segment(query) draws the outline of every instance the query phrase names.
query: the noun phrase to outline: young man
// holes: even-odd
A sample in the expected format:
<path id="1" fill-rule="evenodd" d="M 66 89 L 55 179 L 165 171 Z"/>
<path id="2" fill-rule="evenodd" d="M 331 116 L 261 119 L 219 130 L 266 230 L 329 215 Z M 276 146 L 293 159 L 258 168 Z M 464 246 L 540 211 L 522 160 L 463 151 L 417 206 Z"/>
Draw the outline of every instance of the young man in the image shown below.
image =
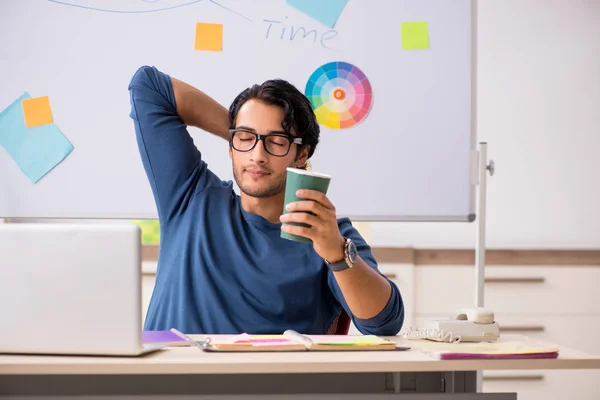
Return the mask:
<path id="1" fill-rule="evenodd" d="M 161 241 L 156 282 L 146 318 L 145 330 L 162 330 L 176 328 L 186 333 L 281 333 L 286 329 L 315 334 L 324 334 L 344 308 L 357 327 L 364 334 L 396 335 L 403 324 L 404 310 L 401 295 L 397 287 L 379 272 L 370 248 L 347 218 L 337 219 L 334 206 L 326 196 L 314 191 L 303 191 L 298 195 L 305 200 L 291 204 L 290 213 L 282 217 L 287 166 L 302 168 L 315 150 L 319 139 L 319 127 L 308 99 L 288 82 L 272 80 L 245 90 L 236 98 L 228 111 L 203 92 L 152 67 L 144 66 L 135 73 L 130 83 L 131 111 L 141 158 L 153 192 L 161 227 Z M 186 129 L 187 125 L 194 126 L 228 140 L 235 179 L 241 191 L 241 197 L 235 193 L 231 182 L 221 181 L 207 166 Z M 314 243 L 302 243 L 280 238 L 281 230 L 311 238 Z M 306 222 L 311 228 L 288 225 L 281 222 Z"/>

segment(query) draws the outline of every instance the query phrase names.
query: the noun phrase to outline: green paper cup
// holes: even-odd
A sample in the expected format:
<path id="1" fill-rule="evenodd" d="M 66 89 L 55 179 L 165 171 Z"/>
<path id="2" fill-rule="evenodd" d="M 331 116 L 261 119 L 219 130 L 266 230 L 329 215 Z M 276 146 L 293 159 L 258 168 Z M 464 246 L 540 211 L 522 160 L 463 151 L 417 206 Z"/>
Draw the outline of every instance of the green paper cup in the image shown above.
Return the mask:
<path id="1" fill-rule="evenodd" d="M 296 191 L 300 189 L 307 189 L 316 190 L 326 195 L 331 180 L 331 176 L 301 169 L 291 168 L 287 168 L 287 173 L 285 194 L 283 214 L 287 214 L 286 207 L 288 203 L 305 200 L 296 196 Z M 296 241 L 308 243 L 313 242 L 308 238 L 290 234 L 286 232 L 282 231 L 280 236 L 283 238 Z M 287 223 L 291 225 L 310 227 L 309 225 L 301 223 Z"/>

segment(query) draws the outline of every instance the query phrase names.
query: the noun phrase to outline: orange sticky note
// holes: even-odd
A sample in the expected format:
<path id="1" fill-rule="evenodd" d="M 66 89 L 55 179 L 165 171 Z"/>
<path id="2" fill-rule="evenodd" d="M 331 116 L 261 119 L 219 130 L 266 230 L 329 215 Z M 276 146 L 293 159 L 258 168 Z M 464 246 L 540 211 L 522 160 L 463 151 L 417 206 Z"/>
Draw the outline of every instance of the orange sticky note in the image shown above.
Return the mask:
<path id="1" fill-rule="evenodd" d="M 223 33 L 223 25 L 214 23 L 202 23 L 200 22 L 196 24 L 195 50 L 218 51 L 222 51 Z"/>
<path id="2" fill-rule="evenodd" d="M 53 123 L 53 117 L 48 96 L 41 97 L 22 100 L 22 104 L 25 122 L 25 127 L 30 128 Z"/>

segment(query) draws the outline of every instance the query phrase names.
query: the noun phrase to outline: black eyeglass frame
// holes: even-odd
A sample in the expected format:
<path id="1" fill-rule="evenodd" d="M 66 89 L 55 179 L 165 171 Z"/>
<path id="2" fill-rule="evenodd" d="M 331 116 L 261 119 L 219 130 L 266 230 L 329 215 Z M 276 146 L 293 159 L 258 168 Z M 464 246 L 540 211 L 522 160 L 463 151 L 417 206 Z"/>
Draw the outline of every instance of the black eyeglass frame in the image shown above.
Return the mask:
<path id="1" fill-rule="evenodd" d="M 245 129 L 236 128 L 236 129 L 229 129 L 230 138 L 229 142 L 231 147 L 235 150 L 241 152 L 248 152 L 253 150 L 259 141 L 263 140 L 263 148 L 271 155 L 277 157 L 285 157 L 289 152 L 291 148 L 292 144 L 302 145 L 302 138 L 294 137 L 292 135 L 281 133 L 272 133 L 264 135 L 259 134 L 251 130 Z M 273 136 L 280 137 L 287 139 L 289 143 L 287 151 L 282 155 L 276 155 L 270 152 L 267 148 L 266 143 L 266 139 Z M 236 132 L 242 132 L 251 134 L 255 136 L 255 140 L 253 145 L 249 149 L 245 150 L 240 150 L 236 148 L 233 144 L 233 137 Z"/>

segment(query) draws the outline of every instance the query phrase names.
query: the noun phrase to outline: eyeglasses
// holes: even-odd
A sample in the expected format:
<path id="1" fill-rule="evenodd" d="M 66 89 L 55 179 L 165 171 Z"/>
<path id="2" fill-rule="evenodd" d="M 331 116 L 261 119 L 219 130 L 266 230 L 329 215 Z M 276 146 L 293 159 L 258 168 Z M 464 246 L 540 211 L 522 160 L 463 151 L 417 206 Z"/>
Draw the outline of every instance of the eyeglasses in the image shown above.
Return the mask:
<path id="1" fill-rule="evenodd" d="M 263 145 L 266 151 L 273 156 L 282 157 L 288 154 L 292 144 L 302 145 L 302 138 L 296 138 L 290 135 L 277 133 L 261 135 L 249 130 L 243 129 L 232 129 L 229 131 L 230 135 L 230 145 L 236 150 L 242 152 L 247 152 L 253 150 L 259 140 L 263 140 Z"/>

